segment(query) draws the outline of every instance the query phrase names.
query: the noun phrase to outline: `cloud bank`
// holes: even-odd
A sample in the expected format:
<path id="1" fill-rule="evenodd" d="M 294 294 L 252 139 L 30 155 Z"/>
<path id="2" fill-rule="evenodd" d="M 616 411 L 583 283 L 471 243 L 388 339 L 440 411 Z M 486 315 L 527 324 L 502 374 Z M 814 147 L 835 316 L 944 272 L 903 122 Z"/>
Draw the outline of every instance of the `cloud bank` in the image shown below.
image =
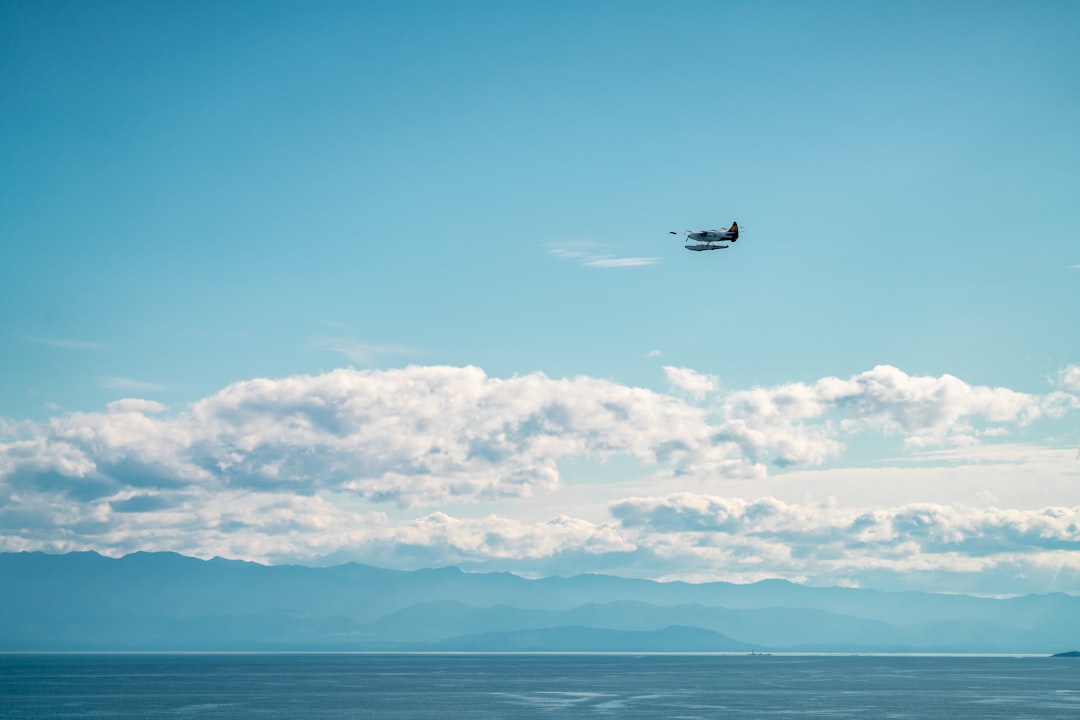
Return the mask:
<path id="1" fill-rule="evenodd" d="M 965 383 L 953 376 L 917 377 L 885 365 L 851 377 L 722 392 L 718 378 L 686 368 L 664 367 L 671 394 L 585 376 L 555 380 L 540 373 L 497 379 L 474 367 L 415 366 L 396 370 L 353 370 L 238 382 L 175 412 L 153 400 L 131 399 L 111 403 L 102 412 L 65 414 L 43 423 L 0 421 L 0 550 L 93 549 L 116 554 L 145 548 L 262 560 L 356 559 L 392 565 L 451 564 L 528 572 L 614 570 L 647 577 L 750 579 L 774 576 L 856 584 L 875 574 L 979 574 L 993 566 L 1007 573 L 1056 573 L 1057 582 L 1076 581 L 1079 509 L 1066 507 L 1031 510 L 967 509 L 934 505 L 850 508 L 813 504 L 787 504 L 766 496 L 770 474 L 791 466 L 821 467 L 844 454 L 848 440 L 866 432 L 896 438 L 911 450 L 961 448 L 1016 435 L 1038 420 L 1057 421 L 1080 404 L 1069 391 L 1032 394 Z M 611 497 L 607 519 L 587 519 L 568 513 L 541 522 L 516 518 L 514 508 L 561 488 L 560 461 L 583 457 L 601 460 L 625 456 L 652 475 L 658 497 Z M 758 500 L 730 498 L 706 489 L 749 478 L 762 484 Z M 497 504 L 499 511 L 480 517 L 456 517 L 443 506 Z M 1063 370 L 1058 387 L 1070 389 L 1071 367 Z M 704 492 L 682 492 L 689 482 Z"/>

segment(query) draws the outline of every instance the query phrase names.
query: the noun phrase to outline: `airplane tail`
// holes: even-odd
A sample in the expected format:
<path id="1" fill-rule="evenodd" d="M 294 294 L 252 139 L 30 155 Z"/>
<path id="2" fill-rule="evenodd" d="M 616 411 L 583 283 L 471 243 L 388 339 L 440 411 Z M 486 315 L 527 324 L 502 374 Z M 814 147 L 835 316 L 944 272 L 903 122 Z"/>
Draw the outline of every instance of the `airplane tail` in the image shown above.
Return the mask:
<path id="1" fill-rule="evenodd" d="M 739 235 L 739 230 L 737 222 L 733 222 L 729 230 L 730 233 L 733 233 L 733 239 L 737 239 Z"/>

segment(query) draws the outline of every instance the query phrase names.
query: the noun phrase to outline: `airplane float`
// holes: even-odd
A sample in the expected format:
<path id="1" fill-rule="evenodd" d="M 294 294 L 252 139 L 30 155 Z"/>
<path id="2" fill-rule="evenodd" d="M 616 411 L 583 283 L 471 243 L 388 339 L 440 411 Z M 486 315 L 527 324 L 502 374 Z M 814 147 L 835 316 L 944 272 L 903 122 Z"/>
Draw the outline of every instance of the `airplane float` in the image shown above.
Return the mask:
<path id="1" fill-rule="evenodd" d="M 692 231 L 669 231 L 669 234 L 678 235 L 687 235 L 687 241 L 694 243 L 685 245 L 686 249 L 697 252 L 711 250 L 726 249 L 730 245 L 721 243 L 731 243 L 737 241 L 739 234 L 739 228 L 737 222 L 733 222 L 729 229 L 719 229 Z"/>

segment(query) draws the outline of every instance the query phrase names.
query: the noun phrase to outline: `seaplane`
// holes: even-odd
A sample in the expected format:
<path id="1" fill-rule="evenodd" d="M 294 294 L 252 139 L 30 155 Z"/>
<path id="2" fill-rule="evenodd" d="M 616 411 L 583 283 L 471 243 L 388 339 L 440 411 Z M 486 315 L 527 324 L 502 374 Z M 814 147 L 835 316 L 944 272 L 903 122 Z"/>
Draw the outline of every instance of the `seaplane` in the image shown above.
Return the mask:
<path id="1" fill-rule="evenodd" d="M 689 230 L 683 231 L 669 231 L 669 234 L 678 235 L 686 235 L 688 243 L 694 243 L 685 245 L 686 249 L 697 252 L 729 248 L 729 244 L 720 244 L 736 242 L 739 236 L 739 228 L 737 222 L 733 222 L 729 229 L 718 229 L 693 231 Z"/>

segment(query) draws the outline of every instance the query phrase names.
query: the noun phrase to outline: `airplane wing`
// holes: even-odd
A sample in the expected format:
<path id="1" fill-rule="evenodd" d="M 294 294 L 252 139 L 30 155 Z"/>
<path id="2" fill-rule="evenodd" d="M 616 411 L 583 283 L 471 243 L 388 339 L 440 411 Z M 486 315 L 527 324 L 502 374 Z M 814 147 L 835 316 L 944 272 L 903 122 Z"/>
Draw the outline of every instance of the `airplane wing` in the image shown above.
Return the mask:
<path id="1" fill-rule="evenodd" d="M 695 230 L 673 231 L 669 231 L 669 234 L 677 235 L 684 234 L 682 235 L 699 234 L 705 235 L 707 234 L 724 235 L 739 230 L 745 230 L 746 228 L 742 227 L 736 228 L 734 225 L 730 228 L 718 228 L 706 230 Z"/>

